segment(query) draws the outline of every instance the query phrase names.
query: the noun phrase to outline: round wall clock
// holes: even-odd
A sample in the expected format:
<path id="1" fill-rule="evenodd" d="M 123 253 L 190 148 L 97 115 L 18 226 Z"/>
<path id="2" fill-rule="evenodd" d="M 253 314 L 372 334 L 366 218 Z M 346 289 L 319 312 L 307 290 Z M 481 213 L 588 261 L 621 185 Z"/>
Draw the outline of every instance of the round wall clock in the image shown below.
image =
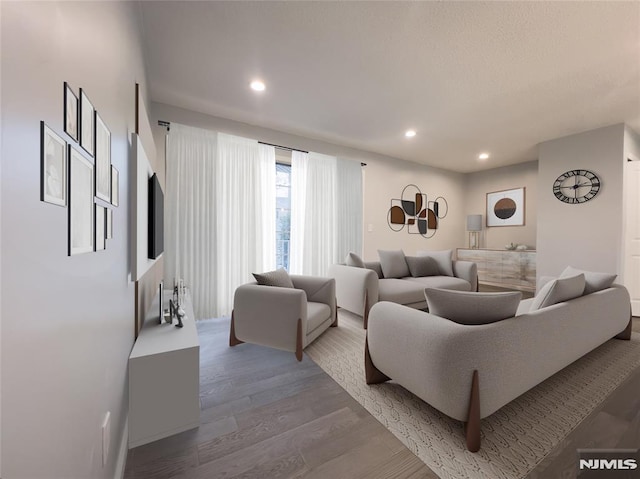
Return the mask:
<path id="1" fill-rule="evenodd" d="M 600 189 L 601 183 L 599 177 L 594 173 L 588 170 L 580 169 L 566 171 L 556 179 L 553 185 L 553 192 L 556 198 L 568 204 L 575 204 L 584 203 L 595 197 Z"/>

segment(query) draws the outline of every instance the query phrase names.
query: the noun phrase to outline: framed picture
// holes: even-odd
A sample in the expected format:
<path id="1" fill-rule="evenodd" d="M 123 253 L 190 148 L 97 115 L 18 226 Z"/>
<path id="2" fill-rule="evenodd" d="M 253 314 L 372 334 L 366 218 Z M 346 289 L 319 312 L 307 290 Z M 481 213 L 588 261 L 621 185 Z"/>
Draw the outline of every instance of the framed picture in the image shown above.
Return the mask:
<path id="1" fill-rule="evenodd" d="M 487 220 L 486 227 L 503 226 L 521 226 L 525 224 L 525 187 L 488 193 L 487 194 L 487 212 L 486 216 Z"/>
<path id="2" fill-rule="evenodd" d="M 94 225 L 95 219 L 94 196 L 94 172 L 93 164 L 88 160 L 76 149 L 69 145 L 69 204 L 68 213 L 69 217 L 68 236 L 68 256 L 94 251 Z"/>
<path id="3" fill-rule="evenodd" d="M 96 197 L 108 202 L 111 202 L 111 167 L 110 150 L 111 142 L 110 133 L 99 114 L 95 111 L 95 147 L 94 151 L 95 165 L 95 183 Z"/>
<path id="4" fill-rule="evenodd" d="M 80 145 L 89 155 L 94 156 L 94 112 L 95 110 L 84 90 L 81 87 L 80 92 L 80 120 L 79 125 Z"/>
<path id="5" fill-rule="evenodd" d="M 107 208 L 106 211 L 106 239 L 112 239 L 113 237 L 113 210 Z"/>
<path id="6" fill-rule="evenodd" d="M 104 250 L 106 246 L 106 208 L 95 203 L 95 227 L 94 250 L 97 251 Z"/>
<path id="7" fill-rule="evenodd" d="M 119 173 L 117 169 L 113 166 L 111 166 L 111 204 L 115 206 L 119 206 Z"/>
<path id="8" fill-rule="evenodd" d="M 67 170 L 68 166 L 67 155 L 67 143 L 41 120 L 41 201 L 61 206 L 67 206 Z"/>
<path id="9" fill-rule="evenodd" d="M 67 82 L 64 82 L 64 130 L 71 138 L 77 142 L 79 141 L 78 132 L 78 98 L 73 91 Z"/>

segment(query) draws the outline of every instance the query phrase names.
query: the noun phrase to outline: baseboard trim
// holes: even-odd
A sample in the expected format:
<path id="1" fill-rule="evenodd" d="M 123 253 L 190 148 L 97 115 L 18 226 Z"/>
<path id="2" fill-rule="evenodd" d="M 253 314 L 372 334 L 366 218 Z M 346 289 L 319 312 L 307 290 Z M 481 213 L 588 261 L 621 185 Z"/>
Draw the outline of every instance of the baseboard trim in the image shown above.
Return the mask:
<path id="1" fill-rule="evenodd" d="M 128 416 L 127 416 L 120 441 L 120 445 L 114 474 L 114 479 L 123 479 L 125 470 L 126 462 L 128 451 Z"/>

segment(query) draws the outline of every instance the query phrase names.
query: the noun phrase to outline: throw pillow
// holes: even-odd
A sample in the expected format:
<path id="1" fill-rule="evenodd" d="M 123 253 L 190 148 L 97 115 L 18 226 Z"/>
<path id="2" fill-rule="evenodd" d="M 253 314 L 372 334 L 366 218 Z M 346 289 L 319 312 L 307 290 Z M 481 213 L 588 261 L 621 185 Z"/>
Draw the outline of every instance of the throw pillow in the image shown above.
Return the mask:
<path id="1" fill-rule="evenodd" d="M 452 264 L 452 250 L 444 250 L 442 251 L 418 251 L 416 256 L 423 257 L 430 257 L 434 259 L 438 266 L 440 276 L 441 275 L 450 276 L 454 276 Z"/>
<path id="2" fill-rule="evenodd" d="M 295 288 L 288 273 L 285 269 L 281 268 L 280 269 L 273 271 L 263 273 L 259 274 L 257 273 L 253 273 L 254 278 L 255 278 L 259 285 L 291 288 Z"/>
<path id="3" fill-rule="evenodd" d="M 365 268 L 365 264 L 361 257 L 356 254 L 352 252 L 350 252 L 347 256 L 345 260 L 345 264 L 348 266 L 356 267 L 361 268 Z"/>
<path id="4" fill-rule="evenodd" d="M 412 277 L 439 276 L 439 270 L 438 265 L 432 257 L 406 256 L 405 259 L 408 265 Z"/>
<path id="5" fill-rule="evenodd" d="M 617 276 L 617 274 L 604 273 L 585 271 L 569 266 L 561 273 L 560 278 L 575 276 L 581 273 L 585 275 L 585 284 L 584 295 L 590 294 L 611 287 Z"/>
<path id="6" fill-rule="evenodd" d="M 555 279 L 545 284 L 540 290 L 532 302 L 530 312 L 561 302 L 576 298 L 583 294 L 585 287 L 585 277 L 583 273 L 575 276 Z"/>
<path id="7" fill-rule="evenodd" d="M 522 292 L 510 292 L 488 293 L 466 292 L 450 290 L 427 288 L 424 293 L 428 304 L 429 313 L 448 319 L 461 324 L 471 325 L 488 324 L 515 316 L 522 296 Z"/>
<path id="8" fill-rule="evenodd" d="M 378 250 L 382 271 L 385 278 L 399 278 L 406 277 L 410 275 L 409 269 L 402 250 Z"/>

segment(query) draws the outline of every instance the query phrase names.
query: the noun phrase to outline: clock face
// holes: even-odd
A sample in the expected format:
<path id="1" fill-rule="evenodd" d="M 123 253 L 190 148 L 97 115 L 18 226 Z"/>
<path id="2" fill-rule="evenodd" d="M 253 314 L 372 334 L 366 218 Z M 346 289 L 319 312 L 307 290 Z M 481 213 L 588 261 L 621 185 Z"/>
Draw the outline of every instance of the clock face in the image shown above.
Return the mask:
<path id="1" fill-rule="evenodd" d="M 589 170 L 578 169 L 565 172 L 556 179 L 553 185 L 553 192 L 556 198 L 568 204 L 575 204 L 584 203 L 595 197 L 599 191 L 601 185 L 599 177 Z"/>

